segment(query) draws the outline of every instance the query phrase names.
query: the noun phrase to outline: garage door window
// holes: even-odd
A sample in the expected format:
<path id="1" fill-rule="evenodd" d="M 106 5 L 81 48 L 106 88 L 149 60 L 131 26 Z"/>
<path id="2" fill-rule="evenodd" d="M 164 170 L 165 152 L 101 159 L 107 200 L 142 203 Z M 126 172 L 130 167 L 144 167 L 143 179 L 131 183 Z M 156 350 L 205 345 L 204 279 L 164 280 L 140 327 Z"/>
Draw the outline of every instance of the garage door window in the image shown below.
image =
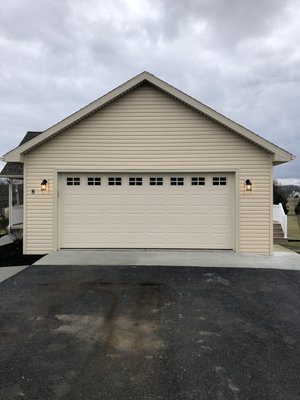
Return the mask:
<path id="1" fill-rule="evenodd" d="M 100 186 L 101 184 L 101 177 L 88 177 L 87 181 L 89 186 Z"/>
<path id="2" fill-rule="evenodd" d="M 182 177 L 171 177 L 170 179 L 170 183 L 173 187 L 174 185 L 183 186 L 184 184 L 184 178 Z"/>
<path id="3" fill-rule="evenodd" d="M 75 186 L 73 185 L 79 186 L 80 184 L 80 178 L 78 177 L 67 177 L 66 180 L 67 185 L 70 186 Z"/>
<path id="4" fill-rule="evenodd" d="M 226 177 L 213 177 L 213 185 L 215 186 L 220 185 L 225 186 L 227 182 L 226 181 Z"/>
<path id="5" fill-rule="evenodd" d="M 163 184 L 163 178 L 161 177 L 150 177 L 149 179 L 149 183 L 152 187 L 153 185 L 156 186 L 162 186 Z"/>
<path id="6" fill-rule="evenodd" d="M 112 186 L 116 185 L 120 186 L 122 183 L 122 178 L 120 177 L 109 177 L 108 180 L 108 185 L 112 185 Z"/>
<path id="7" fill-rule="evenodd" d="M 142 185 L 142 177 L 129 177 L 129 185 L 140 186 Z"/>
<path id="8" fill-rule="evenodd" d="M 191 184 L 194 185 L 201 185 L 201 186 L 205 185 L 205 177 L 192 177 L 191 180 Z"/>

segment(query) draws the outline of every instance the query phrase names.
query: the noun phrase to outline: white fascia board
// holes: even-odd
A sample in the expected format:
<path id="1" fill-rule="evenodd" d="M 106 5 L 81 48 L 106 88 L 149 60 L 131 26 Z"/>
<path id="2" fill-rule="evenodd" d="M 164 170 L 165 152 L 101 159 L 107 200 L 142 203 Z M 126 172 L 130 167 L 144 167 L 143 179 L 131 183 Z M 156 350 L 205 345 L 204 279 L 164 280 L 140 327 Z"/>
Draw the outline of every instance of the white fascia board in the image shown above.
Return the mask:
<path id="1" fill-rule="evenodd" d="M 142 83 L 146 81 L 189 106 L 248 140 L 274 155 L 274 162 L 281 163 L 290 161 L 295 158 L 292 154 L 279 147 L 231 120 L 202 103 L 163 81 L 148 72 L 143 72 L 105 95 L 56 124 L 25 144 L 14 149 L 3 156 L 5 161 L 23 161 L 23 155 L 48 139 L 80 121 L 99 109 L 110 103 Z"/>

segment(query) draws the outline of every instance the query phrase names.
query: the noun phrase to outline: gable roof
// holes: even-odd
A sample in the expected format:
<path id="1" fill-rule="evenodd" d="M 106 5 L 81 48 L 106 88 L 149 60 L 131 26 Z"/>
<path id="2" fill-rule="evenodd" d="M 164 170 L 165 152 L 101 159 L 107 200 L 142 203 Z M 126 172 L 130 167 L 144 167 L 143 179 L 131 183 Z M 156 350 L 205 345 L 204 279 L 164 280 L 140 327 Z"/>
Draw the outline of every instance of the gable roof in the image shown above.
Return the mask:
<path id="1" fill-rule="evenodd" d="M 295 156 L 258 135 L 233 121 L 193 98 L 151 74 L 147 72 L 143 72 L 135 77 L 76 112 L 46 130 L 36 137 L 5 154 L 3 157 L 4 161 L 23 162 L 23 155 L 30 151 L 39 145 L 90 115 L 116 100 L 130 91 L 144 83 L 148 83 L 178 100 L 216 122 L 220 124 L 273 155 L 273 163 L 276 165 L 293 160 Z"/>
<path id="2" fill-rule="evenodd" d="M 23 163 L 19 162 L 7 162 L 3 168 L 0 174 L 0 178 L 19 178 L 23 177 Z"/>
<path id="3" fill-rule="evenodd" d="M 33 139 L 38 136 L 43 132 L 39 131 L 27 131 L 27 132 L 19 144 L 19 146 L 17 147 L 19 147 Z"/>
<path id="4" fill-rule="evenodd" d="M 23 163 L 21 162 L 7 162 L 0 173 L 0 177 L 9 178 L 18 178 L 23 177 Z M 42 133 L 43 132 L 32 131 L 28 131 L 25 135 L 21 142 L 20 141 L 19 147 L 36 137 Z"/>

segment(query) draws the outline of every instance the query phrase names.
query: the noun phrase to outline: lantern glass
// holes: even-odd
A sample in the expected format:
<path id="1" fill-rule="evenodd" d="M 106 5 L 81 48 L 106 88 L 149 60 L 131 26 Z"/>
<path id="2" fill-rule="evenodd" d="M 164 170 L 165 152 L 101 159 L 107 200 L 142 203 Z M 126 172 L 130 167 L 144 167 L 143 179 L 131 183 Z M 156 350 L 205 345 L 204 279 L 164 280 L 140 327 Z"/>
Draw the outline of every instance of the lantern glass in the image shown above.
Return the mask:
<path id="1" fill-rule="evenodd" d="M 250 180 L 248 178 L 245 182 L 245 187 L 246 191 L 252 191 L 252 184 Z"/>
<path id="2" fill-rule="evenodd" d="M 47 189 L 47 181 L 45 178 L 41 183 L 41 191 L 46 191 Z"/>

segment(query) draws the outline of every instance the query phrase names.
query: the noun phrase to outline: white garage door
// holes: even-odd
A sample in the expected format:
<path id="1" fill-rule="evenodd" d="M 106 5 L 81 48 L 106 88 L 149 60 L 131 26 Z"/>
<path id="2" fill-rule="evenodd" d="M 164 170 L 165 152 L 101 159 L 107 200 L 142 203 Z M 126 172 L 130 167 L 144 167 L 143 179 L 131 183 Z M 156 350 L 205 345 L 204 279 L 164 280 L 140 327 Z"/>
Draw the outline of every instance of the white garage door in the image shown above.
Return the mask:
<path id="1" fill-rule="evenodd" d="M 234 175 L 229 173 L 167 174 L 89 174 L 72 173 L 60 175 L 60 248 L 184 248 L 207 249 L 233 249 L 234 183 Z"/>

